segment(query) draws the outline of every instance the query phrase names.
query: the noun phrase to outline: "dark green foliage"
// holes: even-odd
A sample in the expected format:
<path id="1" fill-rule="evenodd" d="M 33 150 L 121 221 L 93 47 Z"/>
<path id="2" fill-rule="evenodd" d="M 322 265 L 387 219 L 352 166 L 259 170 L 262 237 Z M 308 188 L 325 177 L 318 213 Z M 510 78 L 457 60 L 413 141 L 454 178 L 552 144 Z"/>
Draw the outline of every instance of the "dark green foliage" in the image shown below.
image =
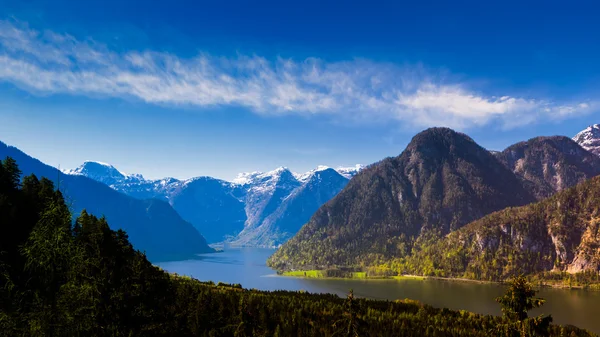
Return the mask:
<path id="1" fill-rule="evenodd" d="M 0 170 L 0 185 L 4 189 L 9 190 L 13 190 L 19 187 L 21 172 L 15 160 L 11 157 L 7 157 L 1 162 L 2 164 Z"/>
<path id="2" fill-rule="evenodd" d="M 503 314 L 507 319 L 521 321 L 529 317 L 528 316 L 527 312 L 532 309 L 540 307 L 544 304 L 544 299 L 534 297 L 536 292 L 533 288 L 522 275 L 516 277 L 511 281 L 508 289 L 505 295 L 504 295 L 495 299 L 501 305 Z"/>
<path id="3" fill-rule="evenodd" d="M 532 309 L 541 307 L 545 301 L 540 298 L 535 298 L 536 291 L 532 287 L 522 275 L 520 275 L 511 280 L 510 285 L 505 295 L 497 298 L 496 301 L 501 305 L 503 316 L 507 319 L 507 323 L 499 326 L 499 332 L 504 335 L 513 336 L 521 336 L 525 335 L 536 336 L 550 336 L 550 324 L 552 321 L 552 316 L 545 316 L 541 315 L 533 318 L 529 318 L 527 312 Z"/>
<path id="4" fill-rule="evenodd" d="M 144 255 L 132 247 L 125 232 L 111 230 L 105 220 L 82 211 L 74 223 L 60 192 L 55 191 L 51 181 L 30 176 L 23 179 L 22 188 L 16 184 L 7 184 L 0 189 L 0 229 L 5 235 L 0 236 L 0 336 L 228 336 L 369 336 L 511 336 L 513 323 L 505 318 L 439 309 L 408 302 L 375 301 L 355 298 L 352 292 L 346 300 L 333 295 L 278 291 L 274 292 L 250 291 L 236 285 L 207 283 L 166 273 L 151 264 Z M 548 329 L 551 336 L 590 336 L 587 332 L 576 328 L 550 325 Z M 533 323 L 518 327 L 539 327 Z M 522 336 L 534 336 L 530 329 Z"/>
<path id="5" fill-rule="evenodd" d="M 338 321 L 334 324 L 334 328 L 338 329 L 334 336 L 354 337 L 358 337 L 365 334 L 363 333 L 366 329 L 366 323 L 360 318 L 361 310 L 360 303 L 355 299 L 354 295 L 353 290 L 350 290 L 345 303 L 345 309 L 344 318 Z"/>

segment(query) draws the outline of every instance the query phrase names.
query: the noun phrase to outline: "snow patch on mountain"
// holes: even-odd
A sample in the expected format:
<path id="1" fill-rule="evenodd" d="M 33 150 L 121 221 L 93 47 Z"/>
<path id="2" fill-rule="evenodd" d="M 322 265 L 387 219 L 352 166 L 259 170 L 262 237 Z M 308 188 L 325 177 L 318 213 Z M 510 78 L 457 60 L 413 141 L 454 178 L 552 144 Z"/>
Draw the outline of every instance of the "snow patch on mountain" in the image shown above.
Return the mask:
<path id="1" fill-rule="evenodd" d="M 128 174 L 120 171 L 112 165 L 97 161 L 85 161 L 82 165 L 74 169 L 68 170 L 63 170 L 63 173 L 71 175 L 82 175 L 110 186 L 112 185 L 126 183 L 136 183 L 146 181 L 141 174 Z"/>
<path id="2" fill-rule="evenodd" d="M 311 177 L 315 175 L 315 173 L 324 171 L 328 169 L 330 169 L 330 167 L 322 165 L 319 165 L 318 167 L 305 173 L 297 175 L 297 179 L 302 182 L 304 182 L 308 181 Z"/>
<path id="3" fill-rule="evenodd" d="M 232 183 L 240 185 L 245 185 L 250 184 L 255 178 L 263 173 L 261 172 L 254 171 L 256 172 L 251 172 L 239 173 L 237 177 L 236 178 L 232 180 Z"/>
<path id="4" fill-rule="evenodd" d="M 588 127 L 577 134 L 577 135 L 572 139 L 585 149 L 597 155 L 600 155 L 600 124 L 595 124 Z"/>
<path id="5" fill-rule="evenodd" d="M 240 185 L 249 185 L 254 184 L 258 181 L 265 180 L 265 178 L 276 176 L 281 172 L 288 169 L 285 167 L 281 167 L 277 169 L 266 173 L 258 171 L 239 173 L 237 177 L 231 181 L 232 183 Z M 350 179 L 365 167 L 359 163 L 354 166 L 348 167 L 340 167 L 333 169 L 348 179 Z M 298 181 L 303 182 L 307 181 L 309 178 L 317 172 L 320 172 L 331 168 L 329 166 L 319 165 L 316 168 L 304 173 L 299 173 L 293 172 L 292 174 Z"/>
<path id="6" fill-rule="evenodd" d="M 345 177 L 349 179 L 356 175 L 358 173 L 363 169 L 364 169 L 364 166 L 360 164 L 356 164 L 355 166 L 351 167 L 339 167 L 335 170 Z"/>

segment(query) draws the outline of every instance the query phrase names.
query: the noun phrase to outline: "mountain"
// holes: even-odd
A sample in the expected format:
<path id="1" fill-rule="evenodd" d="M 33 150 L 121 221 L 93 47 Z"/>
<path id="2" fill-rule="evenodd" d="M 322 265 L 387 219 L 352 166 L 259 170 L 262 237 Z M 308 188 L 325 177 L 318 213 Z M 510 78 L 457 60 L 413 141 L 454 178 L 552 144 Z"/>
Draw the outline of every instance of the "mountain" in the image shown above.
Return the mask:
<path id="1" fill-rule="evenodd" d="M 109 185 L 109 186 L 118 191 L 139 199 L 159 199 L 164 201 L 168 201 L 170 196 L 174 194 L 181 189 L 185 181 L 181 181 L 174 178 L 163 178 L 165 179 L 153 180 L 142 180 L 134 182 L 126 182 Z"/>
<path id="2" fill-rule="evenodd" d="M 249 175 L 239 188 L 240 193 L 238 193 L 239 197 L 245 200 L 245 207 L 247 219 L 244 225 L 244 230 L 252 229 L 260 225 L 265 218 L 270 214 L 276 211 L 284 199 L 290 195 L 294 190 L 301 186 L 301 182 L 297 180 L 293 173 L 286 168 L 280 167 L 273 171 L 259 174 Z M 240 179 L 235 180 L 239 183 Z"/>
<path id="3" fill-rule="evenodd" d="M 73 170 L 65 171 L 66 174 L 75 175 L 82 175 L 110 186 L 111 185 L 140 182 L 144 180 L 143 176 L 139 175 L 128 175 L 119 171 L 112 165 L 104 163 L 92 161 L 87 161 L 79 167 Z"/>
<path id="4" fill-rule="evenodd" d="M 552 137 L 539 137 L 515 144 L 496 155 L 503 163 L 525 182 L 527 187 L 531 190 L 538 200 L 548 197 L 559 191 L 577 184 L 600 174 L 600 157 L 588 152 L 572 139 L 562 136 L 554 136 Z"/>
<path id="5" fill-rule="evenodd" d="M 577 135 L 572 139 L 585 149 L 596 155 L 600 155 L 600 124 L 595 124 L 588 127 L 577 134 Z"/>
<path id="6" fill-rule="evenodd" d="M 334 170 L 344 177 L 348 179 L 350 179 L 363 169 L 365 167 L 362 165 L 358 164 L 353 167 L 339 167 Z"/>
<path id="7" fill-rule="evenodd" d="M 291 237 L 309 220 L 311 215 L 322 205 L 342 190 L 348 182 L 348 178 L 336 170 L 321 166 L 299 177 L 303 184 L 284 197 L 275 211 L 270 213 L 257 226 L 247 227 L 230 243 L 238 245 L 265 246 L 276 246 L 285 242 Z"/>
<path id="8" fill-rule="evenodd" d="M 347 182 L 364 167 L 360 165 L 330 169 L 334 174 L 316 174 L 324 178 L 316 181 L 310 179 L 317 173 L 329 168 L 321 166 L 304 174 L 292 173 L 289 169 L 282 167 L 269 172 L 242 173 L 231 182 L 208 177 L 200 177 L 184 180 L 169 178 L 157 180 L 148 180 L 139 175 L 128 175 L 108 164 L 93 162 L 85 162 L 81 167 L 64 172 L 74 175 L 83 175 L 108 185 L 118 191 L 139 199 L 159 199 L 167 202 L 187 221 L 193 224 L 206 238 L 208 242 L 220 242 L 227 241 L 235 245 L 256 246 L 275 246 L 281 244 L 297 231 L 323 203 L 339 192 Z M 287 211 L 291 203 L 293 211 Z M 309 183 L 311 188 L 302 188 Z M 294 204 L 289 198 L 294 195 Z M 318 184 L 324 184 L 321 189 Z"/>
<path id="9" fill-rule="evenodd" d="M 96 181 L 81 174 L 66 174 L 31 157 L 16 148 L 0 142 L 0 158 L 9 156 L 15 159 L 24 175 L 34 174 L 39 177 L 46 177 L 55 181 L 76 214 L 85 209 L 91 214 L 98 216 L 104 216 L 116 228 L 125 229 L 136 249 L 146 252 L 150 259 L 159 260 L 177 256 L 188 256 L 194 254 L 215 251 L 208 246 L 203 236 L 189 223 L 183 220 L 175 210 L 166 202 L 154 199 L 150 200 L 140 200 L 118 192 L 102 183 Z M 86 164 L 90 169 L 86 173 L 99 172 L 95 169 L 102 169 L 98 165 Z M 118 175 L 109 168 L 104 167 L 114 179 Z"/>
<path id="10" fill-rule="evenodd" d="M 269 265 L 278 269 L 294 268 L 311 269 L 332 266 L 354 266 L 378 264 L 391 258 L 408 254 L 414 239 L 425 233 L 432 232 L 444 235 L 490 213 L 511 206 L 520 206 L 534 201 L 535 197 L 525 189 L 520 179 L 494 156 L 465 135 L 446 128 L 431 128 L 416 135 L 399 157 L 387 158 L 360 171 L 338 195 L 321 207 L 292 239 L 285 243 L 269 260 Z"/>
<path id="11" fill-rule="evenodd" d="M 540 202 L 516 208 L 510 208 L 491 214 L 468 225 L 440 240 L 425 245 L 411 257 L 406 265 L 408 272 L 491 280 L 505 280 L 517 274 L 537 274 L 549 271 L 556 271 L 572 273 L 584 271 L 593 271 L 595 281 L 600 270 L 600 192 L 600 177 L 595 177 L 576 186 L 562 191 Z"/>
<path id="12" fill-rule="evenodd" d="M 178 213 L 185 219 L 193 224 L 197 229 L 203 233 L 209 242 L 222 242 L 225 238 L 235 236 L 243 229 L 247 217 L 245 209 L 245 204 L 234 194 L 235 188 L 231 183 L 221 180 L 208 177 L 198 177 L 179 183 L 179 187 L 171 193 L 167 195 L 169 202 Z"/>

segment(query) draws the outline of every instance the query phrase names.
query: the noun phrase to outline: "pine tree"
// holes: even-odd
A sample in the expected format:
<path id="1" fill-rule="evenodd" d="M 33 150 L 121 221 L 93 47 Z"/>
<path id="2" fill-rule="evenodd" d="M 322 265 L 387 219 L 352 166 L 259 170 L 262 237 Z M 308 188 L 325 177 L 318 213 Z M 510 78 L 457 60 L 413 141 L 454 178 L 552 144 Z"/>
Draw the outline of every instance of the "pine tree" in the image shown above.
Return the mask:
<path id="1" fill-rule="evenodd" d="M 72 262 L 74 247 L 71 231 L 71 214 L 58 192 L 42 213 L 40 219 L 33 229 L 22 251 L 25 258 L 25 270 L 31 274 L 38 287 L 38 292 L 35 296 L 39 299 L 37 305 L 38 309 L 33 318 L 33 324 L 37 323 L 51 336 L 58 335 L 61 317 L 58 306 L 61 287 L 67 282 Z"/>
<path id="2" fill-rule="evenodd" d="M 541 315 L 530 319 L 527 312 L 532 309 L 541 307 L 546 300 L 539 298 L 535 298 L 536 292 L 530 283 L 528 283 L 524 276 L 520 275 L 512 280 L 507 292 L 502 296 L 495 299 L 501 305 L 503 316 L 507 321 L 507 323 L 498 327 L 500 332 L 505 335 L 512 336 L 548 336 L 552 317 Z"/>
<path id="3" fill-rule="evenodd" d="M 359 317 L 360 305 L 354 297 L 353 291 L 354 290 L 350 289 L 345 305 L 346 310 L 344 314 L 345 317 L 341 320 L 340 320 L 333 324 L 336 329 L 339 325 L 341 329 L 337 331 L 335 335 L 350 337 L 356 337 L 360 336 L 360 332 L 363 328 L 363 321 Z"/>
<path id="4" fill-rule="evenodd" d="M 249 304 L 249 298 L 243 295 L 240 297 L 239 308 L 239 320 L 240 322 L 235 332 L 235 337 L 248 337 L 255 336 L 256 331 L 256 321 Z"/>
<path id="5" fill-rule="evenodd" d="M 15 190 L 20 186 L 20 179 L 22 171 L 19 168 L 15 160 L 10 157 L 6 157 L 2 162 L 3 169 L 0 172 L 0 184 L 2 184 L 8 188 Z"/>
<path id="6" fill-rule="evenodd" d="M 521 321 L 527 318 L 528 316 L 527 312 L 532 309 L 542 306 L 545 301 L 544 299 L 534 297 L 536 292 L 531 285 L 527 281 L 524 276 L 520 275 L 512 280 L 507 291 L 503 296 L 496 298 L 496 300 L 501 306 L 504 317 L 513 321 Z"/>

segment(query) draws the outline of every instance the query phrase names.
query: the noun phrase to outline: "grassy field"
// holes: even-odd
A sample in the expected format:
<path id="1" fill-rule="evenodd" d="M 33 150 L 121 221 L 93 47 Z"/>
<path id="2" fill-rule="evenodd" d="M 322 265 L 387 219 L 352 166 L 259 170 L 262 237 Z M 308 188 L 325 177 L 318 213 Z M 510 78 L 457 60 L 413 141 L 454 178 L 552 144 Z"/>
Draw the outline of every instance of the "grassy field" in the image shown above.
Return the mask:
<path id="1" fill-rule="evenodd" d="M 423 280 L 427 277 L 409 275 L 395 276 L 368 276 L 366 272 L 349 272 L 345 273 L 343 277 L 337 276 L 328 276 L 326 270 L 300 270 L 298 271 L 286 271 L 280 274 L 286 276 L 294 277 L 313 278 L 335 278 L 358 279 L 394 279 L 398 280 L 405 279 L 412 279 Z"/>
<path id="2" fill-rule="evenodd" d="M 324 271 L 316 270 L 308 270 L 304 271 L 287 271 L 282 273 L 282 275 L 287 276 L 301 277 L 310 278 L 326 278 L 326 277 L 323 272 Z"/>

